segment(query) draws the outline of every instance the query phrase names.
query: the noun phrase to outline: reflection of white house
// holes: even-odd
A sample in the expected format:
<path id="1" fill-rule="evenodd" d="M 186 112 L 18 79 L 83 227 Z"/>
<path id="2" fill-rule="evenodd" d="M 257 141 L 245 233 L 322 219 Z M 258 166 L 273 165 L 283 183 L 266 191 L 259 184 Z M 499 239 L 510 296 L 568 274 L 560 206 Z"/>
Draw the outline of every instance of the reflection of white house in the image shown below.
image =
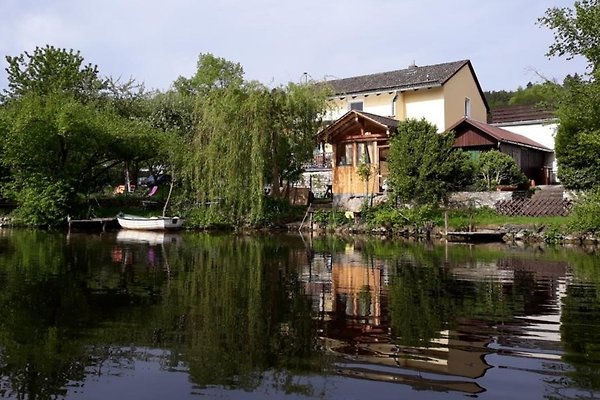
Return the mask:
<path id="1" fill-rule="evenodd" d="M 555 150 L 555 139 L 558 126 L 558 120 L 552 111 L 534 106 L 509 106 L 492 110 L 491 115 L 492 125 L 502 128 L 511 132 L 519 134 L 536 142 L 550 149 Z M 549 155 L 552 167 L 553 181 L 558 181 L 557 176 L 557 172 L 558 168 L 555 154 Z"/>

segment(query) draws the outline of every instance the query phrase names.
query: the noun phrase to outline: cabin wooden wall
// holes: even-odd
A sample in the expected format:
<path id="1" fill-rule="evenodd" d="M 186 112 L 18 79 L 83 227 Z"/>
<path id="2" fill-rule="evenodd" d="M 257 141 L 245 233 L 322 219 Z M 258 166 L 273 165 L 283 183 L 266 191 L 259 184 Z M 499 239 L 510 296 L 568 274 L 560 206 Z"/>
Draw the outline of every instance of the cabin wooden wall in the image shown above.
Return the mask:
<path id="1" fill-rule="evenodd" d="M 498 143 L 486 135 L 483 135 L 474 129 L 468 129 L 457 136 L 455 140 L 454 147 L 459 147 L 464 148 L 473 147 L 494 146 Z"/>
<path id="2" fill-rule="evenodd" d="M 547 183 L 544 171 L 546 153 L 541 151 L 529 148 L 504 143 L 500 145 L 500 151 L 511 156 L 526 176 L 539 184 Z"/>
<path id="3" fill-rule="evenodd" d="M 367 195 L 367 182 L 362 181 L 358 173 L 358 166 L 360 162 L 357 157 L 357 142 L 351 142 L 353 158 L 350 165 L 338 165 L 337 160 L 339 160 L 337 152 L 341 151 L 340 146 L 334 146 L 333 162 L 334 160 L 332 189 L 335 194 Z M 372 172 L 368 184 L 368 194 L 379 193 L 379 161 L 378 150 L 373 151 L 374 157 L 371 164 L 372 168 Z M 376 148 L 376 142 L 369 142 L 371 146 Z"/>

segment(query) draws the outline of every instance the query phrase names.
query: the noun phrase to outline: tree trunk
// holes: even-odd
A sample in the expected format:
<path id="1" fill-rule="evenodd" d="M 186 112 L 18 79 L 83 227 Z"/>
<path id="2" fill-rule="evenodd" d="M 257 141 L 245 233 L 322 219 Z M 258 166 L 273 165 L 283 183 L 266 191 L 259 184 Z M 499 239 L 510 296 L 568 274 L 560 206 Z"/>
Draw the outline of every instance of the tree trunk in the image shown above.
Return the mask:
<path id="1" fill-rule="evenodd" d="M 278 161 L 278 152 L 277 145 L 278 141 L 276 129 L 271 132 L 271 157 L 272 161 L 271 176 L 272 185 L 271 196 L 277 199 L 281 197 L 280 188 L 280 184 L 281 174 L 279 168 Z"/>

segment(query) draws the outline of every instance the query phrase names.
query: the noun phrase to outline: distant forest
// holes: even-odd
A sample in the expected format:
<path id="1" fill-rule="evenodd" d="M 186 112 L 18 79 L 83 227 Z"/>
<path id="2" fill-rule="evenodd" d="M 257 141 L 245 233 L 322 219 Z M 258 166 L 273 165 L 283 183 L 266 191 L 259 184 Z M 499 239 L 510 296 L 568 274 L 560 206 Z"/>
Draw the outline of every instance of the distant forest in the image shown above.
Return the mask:
<path id="1" fill-rule="evenodd" d="M 546 108 L 555 108 L 562 89 L 564 84 L 557 83 L 556 81 L 546 81 L 542 83 L 534 83 L 530 82 L 524 87 L 520 87 L 516 90 L 512 91 L 508 90 L 490 91 L 485 91 L 484 95 L 491 110 L 512 105 L 535 105 Z M 581 80 L 581 77 L 577 75 L 565 77 L 565 81 L 570 79 L 577 80 Z"/>

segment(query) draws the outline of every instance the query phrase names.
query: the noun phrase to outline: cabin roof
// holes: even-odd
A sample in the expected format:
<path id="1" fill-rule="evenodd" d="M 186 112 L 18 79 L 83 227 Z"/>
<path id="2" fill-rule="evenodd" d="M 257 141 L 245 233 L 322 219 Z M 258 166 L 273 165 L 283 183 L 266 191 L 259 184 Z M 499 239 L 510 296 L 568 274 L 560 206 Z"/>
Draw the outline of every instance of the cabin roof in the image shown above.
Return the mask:
<path id="1" fill-rule="evenodd" d="M 320 131 L 317 135 L 319 140 L 331 142 L 334 136 L 356 130 L 357 126 L 370 131 L 375 131 L 380 135 L 389 136 L 391 132 L 395 130 L 398 125 L 399 121 L 394 119 L 366 112 L 354 110 L 351 110 L 335 121 Z"/>

